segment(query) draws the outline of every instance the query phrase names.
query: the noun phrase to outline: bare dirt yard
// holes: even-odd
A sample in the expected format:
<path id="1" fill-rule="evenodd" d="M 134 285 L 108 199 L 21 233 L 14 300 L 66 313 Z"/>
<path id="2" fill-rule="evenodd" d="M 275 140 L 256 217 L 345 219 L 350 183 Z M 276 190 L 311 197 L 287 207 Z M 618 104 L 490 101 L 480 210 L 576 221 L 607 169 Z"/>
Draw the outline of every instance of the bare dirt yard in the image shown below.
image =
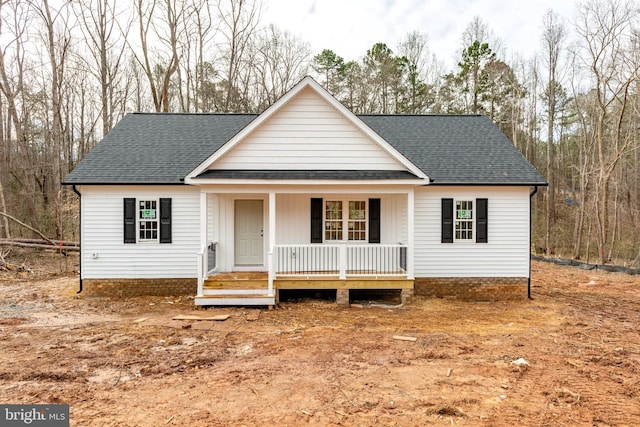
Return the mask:
<path id="1" fill-rule="evenodd" d="M 117 299 L 98 299 L 76 294 L 78 279 L 70 274 L 0 272 L 0 403 L 69 403 L 72 426 L 227 426 L 234 425 L 411 426 L 421 425 L 540 426 L 640 426 L 640 277 L 533 262 L 533 301 L 476 303 L 445 299 L 418 298 L 411 306 L 381 306 L 339 307 L 329 300 L 305 299 L 283 303 L 272 311 L 256 308 L 214 308 L 195 311 L 192 299 L 184 296 Z M 227 321 L 171 320 L 176 315 L 211 316 L 228 313 Z M 413 337 L 415 341 L 398 340 L 394 336 Z"/>

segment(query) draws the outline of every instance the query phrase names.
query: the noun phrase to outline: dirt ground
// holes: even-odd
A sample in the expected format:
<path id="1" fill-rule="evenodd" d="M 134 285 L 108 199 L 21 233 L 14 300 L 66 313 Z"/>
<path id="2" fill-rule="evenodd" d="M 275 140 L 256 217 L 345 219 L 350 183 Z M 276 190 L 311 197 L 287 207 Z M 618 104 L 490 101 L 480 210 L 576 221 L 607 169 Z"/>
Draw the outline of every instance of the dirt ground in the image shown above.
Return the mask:
<path id="1" fill-rule="evenodd" d="M 450 425 L 511 426 L 640 426 L 640 277 L 533 262 L 532 301 L 484 303 L 419 298 L 410 306 L 363 305 L 359 307 L 339 307 L 329 300 L 307 299 L 283 303 L 274 310 L 251 308 L 215 308 L 195 311 L 192 297 L 108 299 L 76 295 L 78 282 L 74 274 L 52 275 L 50 271 L 30 273 L 0 272 L 0 403 L 69 403 L 72 426 L 205 426 L 258 425 L 385 426 Z M 191 321 L 171 320 L 179 314 L 206 316 L 229 314 L 227 321 Z M 55 268 L 70 269 L 56 258 L 51 261 Z M 414 337 L 415 341 L 397 340 L 394 336 Z"/>

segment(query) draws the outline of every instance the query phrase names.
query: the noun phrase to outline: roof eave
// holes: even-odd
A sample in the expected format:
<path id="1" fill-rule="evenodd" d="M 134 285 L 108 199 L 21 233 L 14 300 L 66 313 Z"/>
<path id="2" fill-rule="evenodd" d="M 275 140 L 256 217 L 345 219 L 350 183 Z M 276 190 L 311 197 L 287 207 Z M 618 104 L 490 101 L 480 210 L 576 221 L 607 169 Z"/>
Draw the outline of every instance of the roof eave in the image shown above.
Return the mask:
<path id="1" fill-rule="evenodd" d="M 191 185 L 289 185 L 293 186 L 314 185 L 338 185 L 346 187 L 356 185 L 394 185 L 423 186 L 429 184 L 428 180 L 418 178 L 414 179 L 351 179 L 347 180 L 343 179 L 317 179 L 313 180 L 309 179 L 219 179 L 197 178 L 186 178 L 185 183 Z"/>
<path id="2" fill-rule="evenodd" d="M 173 181 L 164 181 L 160 182 L 148 181 L 143 182 L 139 181 L 78 181 L 74 181 L 68 182 L 66 181 L 61 184 L 70 186 L 75 185 L 94 185 L 98 186 L 117 185 L 131 186 L 134 185 L 153 186 L 182 185 L 186 185 L 184 181 L 179 182 Z"/>
<path id="3" fill-rule="evenodd" d="M 436 181 L 432 181 L 429 185 L 438 186 L 524 186 L 528 187 L 533 186 L 548 186 L 548 183 L 543 181 L 541 182 L 529 182 L 531 181 L 523 182 L 479 182 L 481 181 L 473 182 L 452 182 Z"/>

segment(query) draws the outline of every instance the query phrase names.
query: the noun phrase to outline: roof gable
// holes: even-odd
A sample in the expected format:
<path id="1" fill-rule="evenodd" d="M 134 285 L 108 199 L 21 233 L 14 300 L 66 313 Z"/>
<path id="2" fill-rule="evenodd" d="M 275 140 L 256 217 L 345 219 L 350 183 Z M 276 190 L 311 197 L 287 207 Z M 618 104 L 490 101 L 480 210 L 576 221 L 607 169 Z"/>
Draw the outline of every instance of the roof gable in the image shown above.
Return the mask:
<path id="1" fill-rule="evenodd" d="M 185 180 L 187 182 L 209 170 L 394 170 L 407 171 L 420 178 L 427 179 L 426 174 L 412 163 L 334 98 L 311 78 L 307 77 L 191 172 Z"/>

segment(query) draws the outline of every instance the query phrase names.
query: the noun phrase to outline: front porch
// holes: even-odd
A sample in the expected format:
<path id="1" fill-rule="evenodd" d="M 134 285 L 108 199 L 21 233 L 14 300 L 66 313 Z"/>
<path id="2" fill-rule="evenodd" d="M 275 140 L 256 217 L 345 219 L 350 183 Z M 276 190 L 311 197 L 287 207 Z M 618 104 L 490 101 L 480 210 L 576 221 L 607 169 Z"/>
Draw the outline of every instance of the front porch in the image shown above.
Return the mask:
<path id="1" fill-rule="evenodd" d="M 336 290 L 336 303 L 349 304 L 349 290 L 401 290 L 402 302 L 407 302 L 413 294 L 414 280 L 399 276 L 366 276 L 350 275 L 342 280 L 337 275 L 313 275 L 309 276 L 291 275 L 279 275 L 274 278 L 272 288 L 269 288 L 269 273 L 257 271 L 248 272 L 214 273 L 208 276 L 203 282 L 202 291 L 195 299 L 196 305 L 276 305 L 279 301 L 279 291 L 284 290 Z"/>
<path id="2" fill-rule="evenodd" d="M 365 186 L 345 189 L 334 187 L 324 189 L 280 188 L 265 192 L 235 187 L 231 189 L 203 187 L 201 193 L 201 250 L 198 254 L 198 290 L 195 300 L 196 305 L 273 305 L 277 303 L 279 290 L 337 290 L 338 302 L 349 301 L 349 289 L 387 290 L 391 289 L 406 290 L 405 294 L 413 290 L 413 190 L 399 187 L 382 189 Z"/>

